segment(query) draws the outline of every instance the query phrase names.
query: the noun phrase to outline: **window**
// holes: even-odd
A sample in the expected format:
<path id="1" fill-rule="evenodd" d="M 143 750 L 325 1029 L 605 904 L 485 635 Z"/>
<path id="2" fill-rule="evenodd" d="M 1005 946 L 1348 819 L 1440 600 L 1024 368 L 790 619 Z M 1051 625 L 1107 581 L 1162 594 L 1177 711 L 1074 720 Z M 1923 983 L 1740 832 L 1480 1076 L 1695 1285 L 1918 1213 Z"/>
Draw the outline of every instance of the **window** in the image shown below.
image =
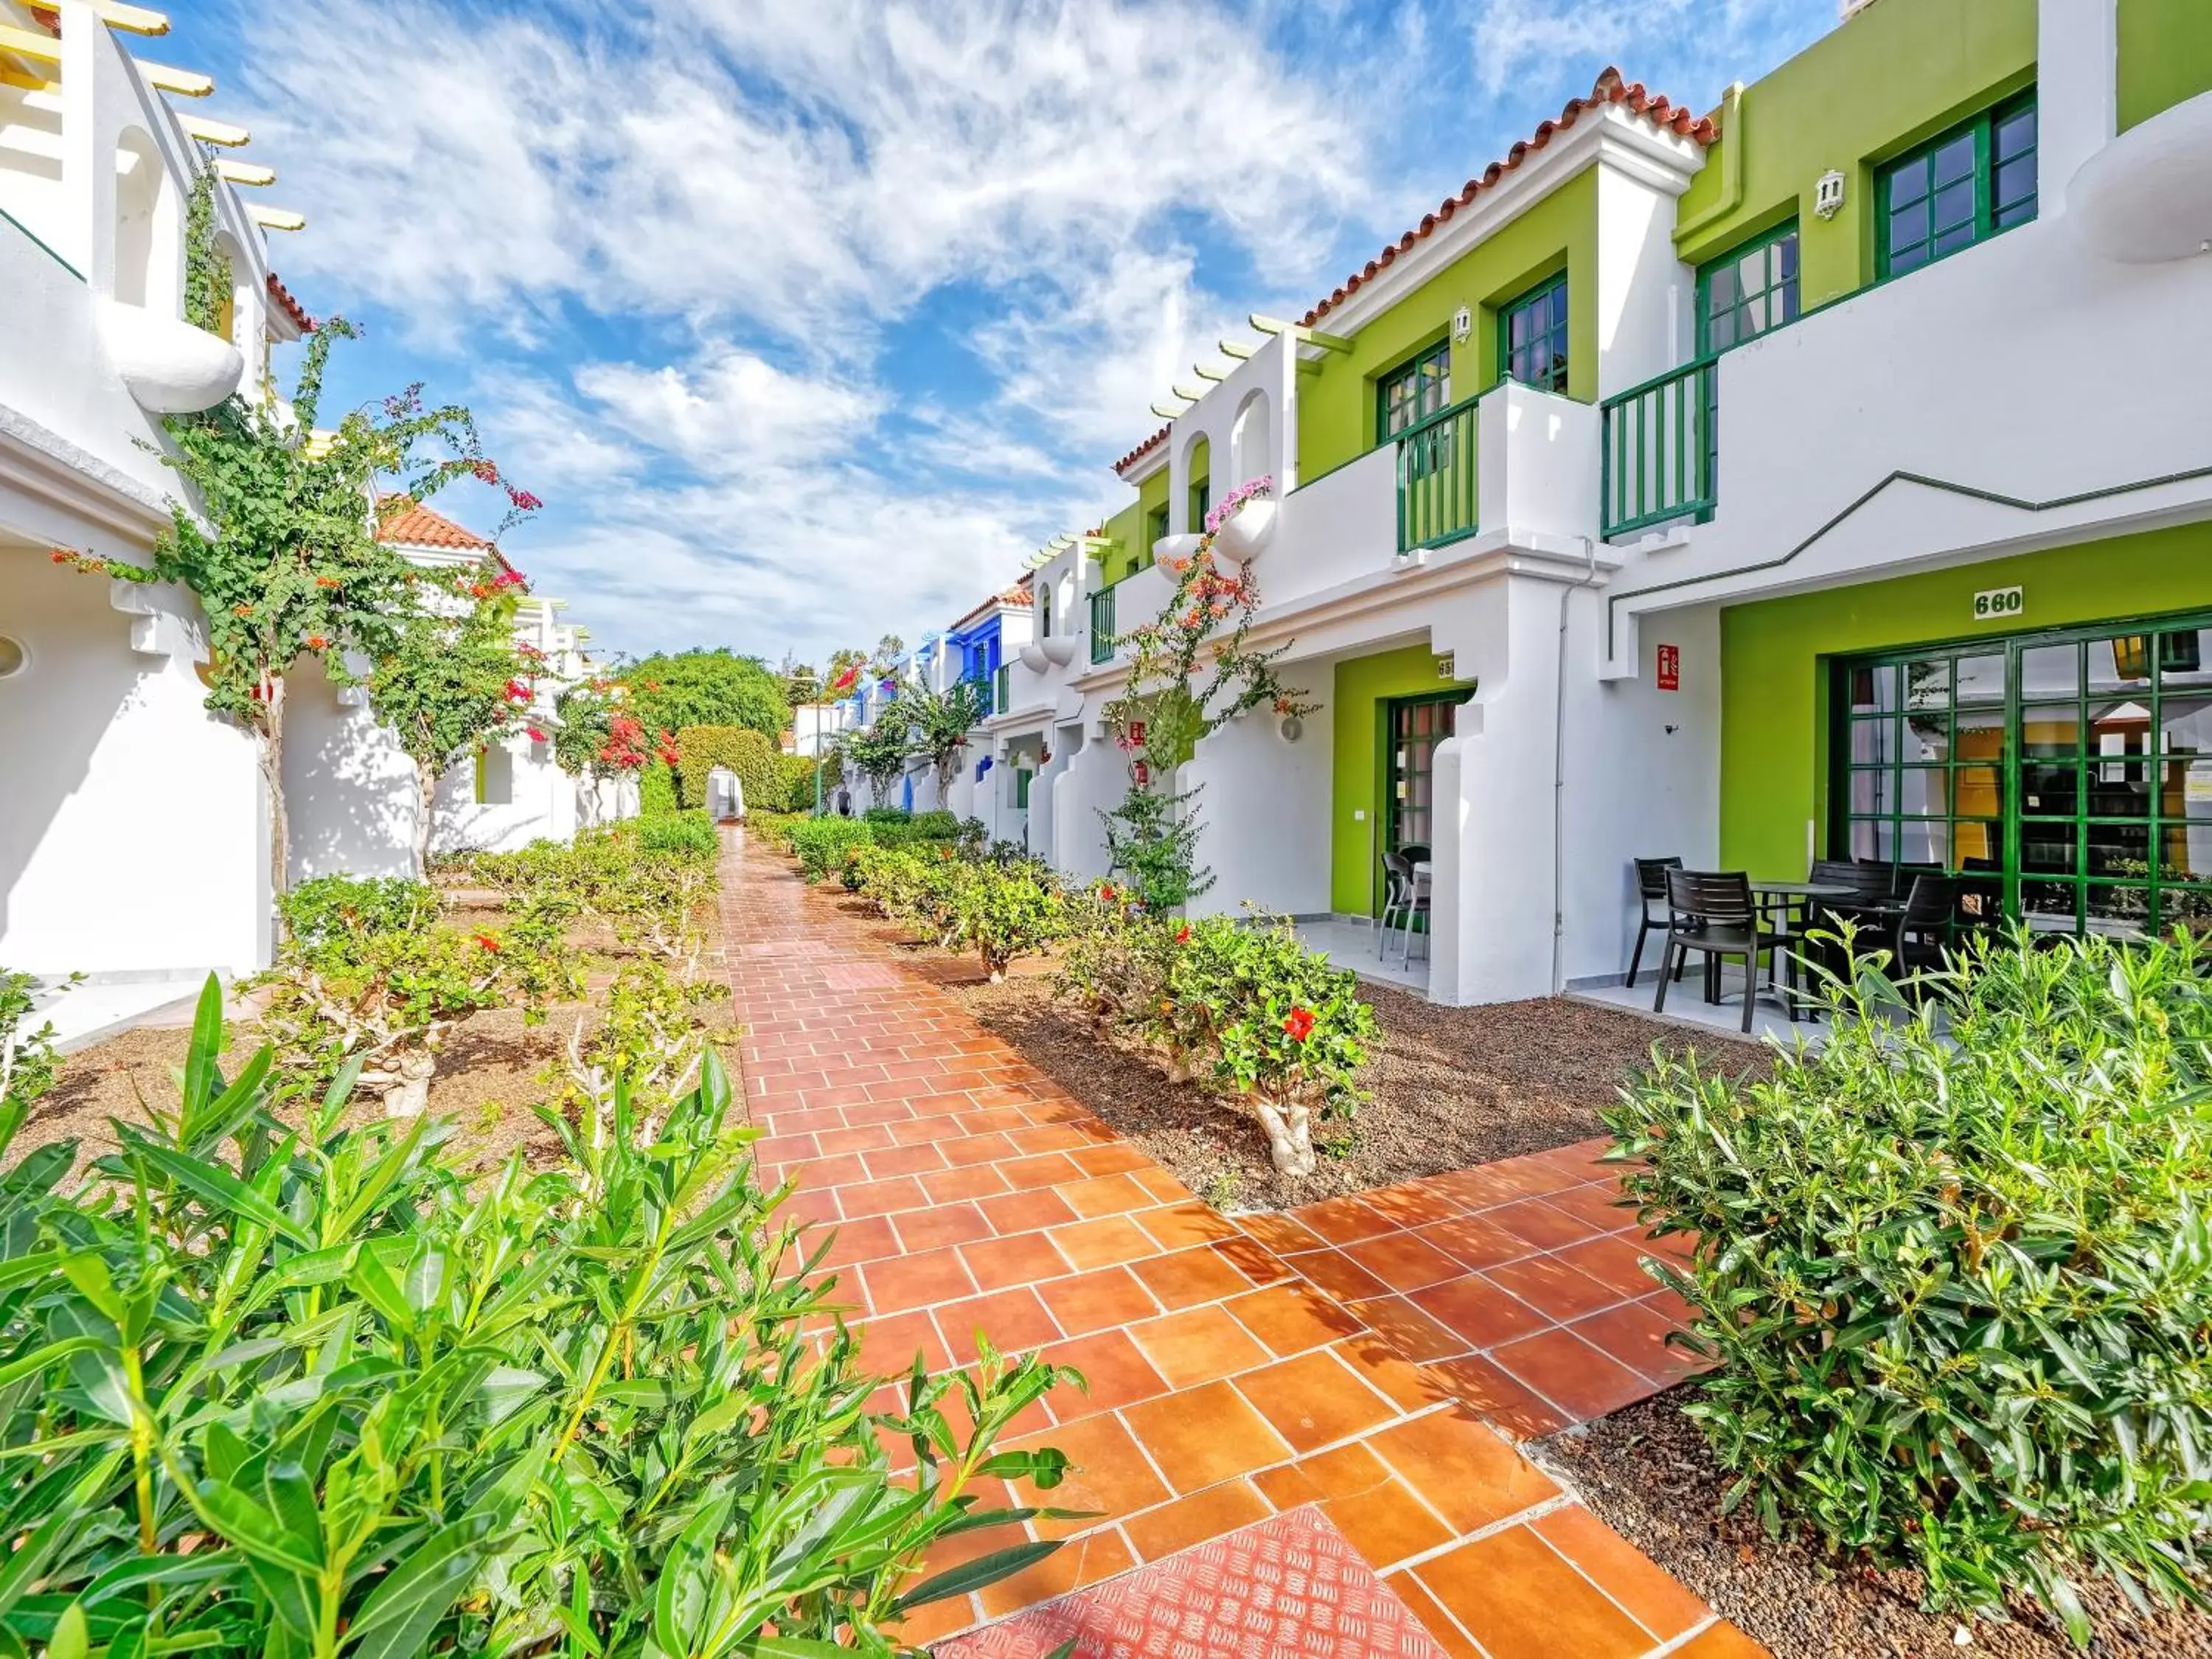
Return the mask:
<path id="1" fill-rule="evenodd" d="M 1191 533 L 1203 532 L 1206 515 L 1210 510 L 1210 476 L 1200 475 L 1191 482 L 1188 487 L 1188 525 Z"/>
<path id="2" fill-rule="evenodd" d="M 1430 347 L 1376 380 L 1376 442 L 1386 441 L 1426 416 L 1440 411 L 1450 404 L 1450 347 L 1448 340 Z"/>
<path id="3" fill-rule="evenodd" d="M 1567 277 L 1563 272 L 1503 308 L 1498 314 L 1499 361 L 1503 376 L 1538 389 L 1565 393 L 1568 382 Z"/>
<path id="4" fill-rule="evenodd" d="M 1795 219 L 1761 234 L 1698 269 L 1698 349 L 1700 356 L 1722 351 L 1795 319 L 1799 313 L 1799 233 Z"/>
<path id="5" fill-rule="evenodd" d="M 1164 503 L 1147 513 L 1146 522 L 1146 541 L 1139 562 L 1140 565 L 1152 562 L 1154 544 L 1169 535 L 1170 513 L 1167 504 Z"/>
<path id="6" fill-rule="evenodd" d="M 472 796 L 476 804 L 483 805 L 507 805 L 513 804 L 513 758 L 503 747 L 493 746 L 477 750 L 475 759 Z"/>
<path id="7" fill-rule="evenodd" d="M 1384 758 L 1386 845 L 1393 850 L 1431 846 L 1435 823 L 1433 789 L 1434 756 L 1437 746 L 1455 733 L 1456 708 L 1471 694 L 1456 690 L 1389 701 L 1387 706 L 1389 748 Z"/>
<path id="8" fill-rule="evenodd" d="M 1878 201 L 1881 276 L 1890 276 L 1917 268 L 2037 216 L 2037 112 L 2033 91 L 1981 114 L 1887 166 L 1880 174 Z"/>

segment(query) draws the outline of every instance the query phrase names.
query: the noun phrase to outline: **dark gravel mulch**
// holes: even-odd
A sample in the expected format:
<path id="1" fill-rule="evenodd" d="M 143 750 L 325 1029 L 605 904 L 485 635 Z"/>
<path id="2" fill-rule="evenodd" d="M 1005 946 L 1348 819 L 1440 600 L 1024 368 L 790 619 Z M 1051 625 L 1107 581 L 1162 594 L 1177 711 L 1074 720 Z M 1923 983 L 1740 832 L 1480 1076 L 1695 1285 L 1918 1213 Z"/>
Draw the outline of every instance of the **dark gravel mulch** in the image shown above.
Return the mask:
<path id="1" fill-rule="evenodd" d="M 1193 1086 L 1172 1085 L 1152 1058 L 1106 1044 L 1039 979 L 950 987 L 980 1022 L 1218 1208 L 1278 1208 L 1569 1144 L 1604 1133 L 1596 1114 L 1656 1042 L 1674 1052 L 1693 1045 L 1712 1064 L 1746 1069 L 1765 1065 L 1764 1048 L 1561 997 L 1467 1008 L 1445 1008 L 1383 987 L 1363 987 L 1384 1035 L 1364 1079 L 1374 1096 L 1353 1121 L 1350 1139 L 1305 1181 L 1290 1182 L 1272 1169 L 1263 1133 L 1250 1115 Z"/>
<path id="2" fill-rule="evenodd" d="M 1959 1619 L 1921 1612 L 1919 1576 L 1826 1559 L 1817 1545 L 1797 1539 L 1771 1540 L 1754 1515 L 1720 1513 L 1728 1479 L 1716 1465 L 1696 1425 L 1679 1410 L 1695 1386 L 1687 1385 L 1528 1448 L 1540 1464 L 1578 1491 L 1591 1509 L 1628 1540 L 1781 1659 L 1936 1659 L 1936 1656 L 1990 1656 L 1993 1659 L 2078 1659 L 2081 1652 L 2036 1611 L 2023 1606 L 2012 1623 L 1977 1622 L 1961 1642 Z M 2100 1634 L 2091 1654 L 2101 1659 L 2203 1659 L 2212 1655 L 2212 1614 L 2161 1611 L 2148 1620 L 2136 1615 L 2117 1590 L 2100 1583 L 2084 1588 Z"/>

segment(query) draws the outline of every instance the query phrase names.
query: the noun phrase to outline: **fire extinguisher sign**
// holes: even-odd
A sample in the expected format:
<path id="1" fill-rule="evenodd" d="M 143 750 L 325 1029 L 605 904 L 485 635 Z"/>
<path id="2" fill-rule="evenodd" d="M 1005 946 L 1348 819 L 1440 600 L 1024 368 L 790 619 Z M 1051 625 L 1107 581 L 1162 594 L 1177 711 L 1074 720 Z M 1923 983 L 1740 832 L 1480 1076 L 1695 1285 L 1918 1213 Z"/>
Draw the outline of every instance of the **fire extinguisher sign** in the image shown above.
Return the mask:
<path id="1" fill-rule="evenodd" d="M 1680 690 L 1680 651 L 1677 646 L 1662 643 L 1656 647 L 1656 684 L 1660 691 L 1675 692 Z"/>

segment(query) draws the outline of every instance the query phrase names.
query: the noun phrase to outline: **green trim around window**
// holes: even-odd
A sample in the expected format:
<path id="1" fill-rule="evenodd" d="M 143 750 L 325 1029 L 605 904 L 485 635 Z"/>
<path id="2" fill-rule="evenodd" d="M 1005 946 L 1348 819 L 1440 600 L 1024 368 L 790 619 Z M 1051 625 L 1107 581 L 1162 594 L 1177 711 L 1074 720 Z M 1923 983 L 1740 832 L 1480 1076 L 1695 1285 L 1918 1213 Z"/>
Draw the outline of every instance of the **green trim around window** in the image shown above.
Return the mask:
<path id="1" fill-rule="evenodd" d="M 1800 313 L 1799 224 L 1794 216 L 1751 237 L 1699 266 L 1697 279 L 1697 351 L 1702 356 L 1724 350 L 1796 319 Z"/>
<path id="2" fill-rule="evenodd" d="M 1567 274 L 1563 270 L 1498 309 L 1498 359 L 1500 380 L 1511 379 L 1540 390 L 1565 394 L 1568 387 L 1569 323 Z"/>
<path id="3" fill-rule="evenodd" d="M 1448 338 L 1427 346 L 1376 378 L 1376 443 L 1382 444 L 1419 421 L 1448 407 L 1451 401 L 1451 347 Z"/>
<path id="4" fill-rule="evenodd" d="M 2033 88 L 1972 117 L 1882 167 L 1876 178 L 1876 277 L 1884 279 L 1913 270 L 2035 218 L 2037 212 L 2037 100 Z"/>
<path id="5" fill-rule="evenodd" d="M 1154 544 L 1169 535 L 1170 515 L 1167 504 L 1162 503 L 1151 510 L 1145 520 L 1146 536 L 1145 544 L 1139 551 L 1133 568 L 1142 568 L 1154 562 Z"/>

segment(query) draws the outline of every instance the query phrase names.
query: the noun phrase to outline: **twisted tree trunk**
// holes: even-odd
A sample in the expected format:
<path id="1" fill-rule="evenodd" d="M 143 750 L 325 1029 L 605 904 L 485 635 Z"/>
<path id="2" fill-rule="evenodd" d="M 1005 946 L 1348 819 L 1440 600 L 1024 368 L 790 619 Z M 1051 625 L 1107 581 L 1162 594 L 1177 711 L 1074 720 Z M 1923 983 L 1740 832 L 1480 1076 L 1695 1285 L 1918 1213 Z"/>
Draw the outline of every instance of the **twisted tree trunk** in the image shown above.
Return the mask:
<path id="1" fill-rule="evenodd" d="M 416 878 L 419 880 L 427 878 L 428 850 L 434 825 L 434 801 L 438 775 L 428 763 L 417 759 L 416 765 L 417 788 L 417 799 L 412 840 L 413 866 Z"/>
<path id="2" fill-rule="evenodd" d="M 1311 1139 L 1310 1108 L 1297 1102 L 1275 1102 L 1255 1094 L 1252 1103 L 1268 1137 L 1273 1165 L 1284 1175 L 1301 1177 L 1311 1176 L 1316 1169 L 1316 1155 Z"/>

